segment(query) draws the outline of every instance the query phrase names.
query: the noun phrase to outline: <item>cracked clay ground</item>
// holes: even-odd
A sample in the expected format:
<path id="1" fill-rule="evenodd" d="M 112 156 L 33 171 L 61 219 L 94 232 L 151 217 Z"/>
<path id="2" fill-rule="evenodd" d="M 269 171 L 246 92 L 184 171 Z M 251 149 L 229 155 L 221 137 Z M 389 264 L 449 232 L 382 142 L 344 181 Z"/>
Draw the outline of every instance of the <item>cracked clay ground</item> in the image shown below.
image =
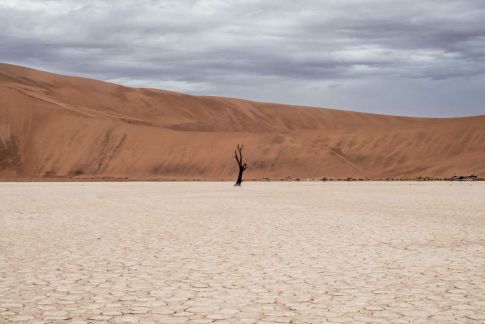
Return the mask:
<path id="1" fill-rule="evenodd" d="M 297 323 L 407 323 L 485 323 L 485 183 L 414 183 L 410 182 L 368 183 L 247 183 L 241 188 L 234 188 L 231 183 L 0 183 L 0 322 L 41 323 Z"/>

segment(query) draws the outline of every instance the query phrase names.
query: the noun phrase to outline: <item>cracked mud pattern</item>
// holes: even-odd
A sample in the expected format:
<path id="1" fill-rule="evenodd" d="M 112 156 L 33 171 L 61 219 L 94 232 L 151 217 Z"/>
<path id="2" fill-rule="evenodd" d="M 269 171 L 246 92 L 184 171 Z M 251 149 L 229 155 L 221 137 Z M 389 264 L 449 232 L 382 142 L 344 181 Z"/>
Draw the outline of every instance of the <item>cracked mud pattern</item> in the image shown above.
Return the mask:
<path id="1" fill-rule="evenodd" d="M 0 322 L 39 323 L 308 323 L 430 323 L 485 323 L 485 183 L 266 183 L 245 183 L 242 188 L 234 188 L 231 183 L 0 183 Z"/>

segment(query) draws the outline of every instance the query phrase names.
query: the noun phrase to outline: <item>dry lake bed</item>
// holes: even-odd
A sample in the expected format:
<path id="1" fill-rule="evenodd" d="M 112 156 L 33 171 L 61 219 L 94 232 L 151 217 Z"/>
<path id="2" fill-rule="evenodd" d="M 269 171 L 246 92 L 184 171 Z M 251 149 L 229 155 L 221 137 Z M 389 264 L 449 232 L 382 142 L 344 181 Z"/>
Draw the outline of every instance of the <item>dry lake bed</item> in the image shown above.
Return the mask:
<path id="1" fill-rule="evenodd" d="M 93 322 L 126 323 L 360 323 L 485 323 L 485 183 L 413 182 L 338 183 L 308 182 L 277 182 L 263 183 L 249 182 L 236 189 L 230 183 L 0 183 L 0 322 L 43 323 L 89 323 Z"/>

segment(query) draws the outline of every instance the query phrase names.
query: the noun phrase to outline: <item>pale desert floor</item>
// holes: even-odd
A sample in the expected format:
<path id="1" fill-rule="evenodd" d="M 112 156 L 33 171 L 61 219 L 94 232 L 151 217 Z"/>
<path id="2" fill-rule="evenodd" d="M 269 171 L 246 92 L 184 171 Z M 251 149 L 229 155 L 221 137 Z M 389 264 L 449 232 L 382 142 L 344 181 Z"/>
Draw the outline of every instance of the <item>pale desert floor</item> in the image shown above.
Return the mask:
<path id="1" fill-rule="evenodd" d="M 485 183 L 321 183 L 248 183 L 241 188 L 234 188 L 231 183 L 0 183 L 0 323 L 11 321 L 41 323 L 52 322 L 177 323 L 181 322 L 204 323 L 280 323 L 365 322 L 426 323 L 485 322 Z"/>

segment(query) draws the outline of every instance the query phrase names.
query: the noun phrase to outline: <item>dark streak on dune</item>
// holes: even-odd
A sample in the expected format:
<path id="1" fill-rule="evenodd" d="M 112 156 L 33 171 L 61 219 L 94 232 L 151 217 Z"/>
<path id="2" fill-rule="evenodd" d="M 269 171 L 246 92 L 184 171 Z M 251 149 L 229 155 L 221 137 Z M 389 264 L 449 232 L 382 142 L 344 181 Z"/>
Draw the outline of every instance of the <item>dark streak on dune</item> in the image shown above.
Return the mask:
<path id="1" fill-rule="evenodd" d="M 11 137 L 1 144 L 0 142 L 0 171 L 3 170 L 17 167 L 20 163 L 20 159 L 19 150 L 15 140 L 13 137 Z"/>
<path id="2" fill-rule="evenodd" d="M 485 116 L 443 119 L 429 119 L 389 116 L 316 108 L 290 106 L 219 97 L 199 97 L 153 89 L 136 89 L 89 79 L 63 76 L 7 64 L 0 64 L 0 178 L 5 179 L 154 179 L 192 180 L 197 179 L 232 179 L 237 171 L 232 152 L 236 143 L 245 143 L 249 168 L 247 174 L 248 179 L 319 178 L 349 178 L 382 179 L 387 178 L 448 177 L 475 173 L 485 177 Z"/>

